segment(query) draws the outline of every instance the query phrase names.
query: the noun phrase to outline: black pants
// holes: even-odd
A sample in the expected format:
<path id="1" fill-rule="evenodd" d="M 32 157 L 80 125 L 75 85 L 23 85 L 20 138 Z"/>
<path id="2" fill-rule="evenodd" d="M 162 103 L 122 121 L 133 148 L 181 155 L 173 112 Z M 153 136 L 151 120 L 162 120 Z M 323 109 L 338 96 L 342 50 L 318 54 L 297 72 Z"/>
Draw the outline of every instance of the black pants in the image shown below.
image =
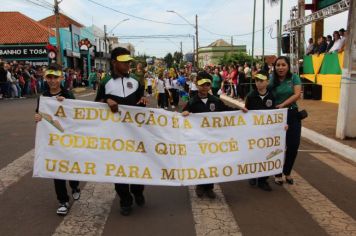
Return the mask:
<path id="1" fill-rule="evenodd" d="M 212 190 L 214 188 L 214 184 L 201 184 L 203 185 L 198 185 L 198 187 L 203 188 L 205 190 Z"/>
<path id="2" fill-rule="evenodd" d="M 133 203 L 133 198 L 131 194 L 131 193 L 136 196 L 139 196 L 143 194 L 144 186 L 144 185 L 125 184 L 115 184 L 115 189 L 120 198 L 120 206 L 123 207 L 131 206 Z"/>
<path id="3" fill-rule="evenodd" d="M 152 86 L 147 86 L 147 91 L 149 95 L 152 95 Z"/>
<path id="4" fill-rule="evenodd" d="M 54 179 L 55 190 L 57 197 L 57 198 L 60 203 L 64 203 L 69 201 L 69 197 L 67 191 L 66 184 L 66 180 Z M 78 189 L 79 183 L 79 181 L 69 181 L 69 184 L 72 190 Z"/>
<path id="5" fill-rule="evenodd" d="M 170 90 L 172 97 L 172 101 L 171 105 L 173 105 L 177 107 L 179 102 L 179 94 L 177 89 L 170 89 Z"/>
<path id="6" fill-rule="evenodd" d="M 168 105 L 166 102 L 166 94 L 164 93 L 159 93 L 158 96 L 158 106 L 161 108 L 167 107 Z"/>
<path id="7" fill-rule="evenodd" d="M 297 115 L 298 111 L 297 109 L 289 109 L 288 112 L 288 116 L 287 120 L 288 128 L 286 135 L 286 147 L 285 162 L 283 168 L 283 174 L 286 175 L 290 175 L 297 155 L 301 137 L 301 122 L 298 117 Z M 281 174 L 275 176 L 280 177 L 283 175 Z"/>

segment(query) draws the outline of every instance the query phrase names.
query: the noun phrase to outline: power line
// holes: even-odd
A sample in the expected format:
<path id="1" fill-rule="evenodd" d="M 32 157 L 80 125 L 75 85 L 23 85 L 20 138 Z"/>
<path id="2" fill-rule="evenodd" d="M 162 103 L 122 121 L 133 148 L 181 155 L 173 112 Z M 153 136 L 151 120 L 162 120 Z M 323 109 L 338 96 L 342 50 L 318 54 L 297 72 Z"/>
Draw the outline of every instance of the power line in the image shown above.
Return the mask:
<path id="1" fill-rule="evenodd" d="M 53 8 L 50 8 L 35 2 L 30 0 L 26 0 L 26 1 L 38 6 L 39 6 L 48 10 L 51 10 L 52 12 Z"/>
<path id="2" fill-rule="evenodd" d="M 173 25 L 185 26 L 188 24 L 182 24 L 166 22 L 158 21 L 150 19 L 137 16 L 127 13 L 120 11 L 108 6 L 106 6 L 102 4 L 92 0 L 87 0 L 90 2 L 97 5 L 102 7 L 116 12 L 125 15 L 130 16 L 130 17 L 142 20 L 151 22 L 160 24 Z"/>

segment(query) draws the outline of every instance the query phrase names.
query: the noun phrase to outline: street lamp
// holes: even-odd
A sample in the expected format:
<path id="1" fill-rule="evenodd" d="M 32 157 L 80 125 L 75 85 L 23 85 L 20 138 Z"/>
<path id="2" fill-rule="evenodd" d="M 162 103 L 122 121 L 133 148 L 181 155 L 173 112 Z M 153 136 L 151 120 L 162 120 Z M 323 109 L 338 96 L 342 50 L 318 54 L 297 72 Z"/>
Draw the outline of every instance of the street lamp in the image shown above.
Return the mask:
<path id="1" fill-rule="evenodd" d="M 173 13 L 180 17 L 182 19 L 190 25 L 195 28 L 195 39 L 196 47 L 195 51 L 196 57 L 195 63 L 197 68 L 199 66 L 198 59 L 198 50 L 199 46 L 198 39 L 198 17 L 196 14 L 196 20 L 195 25 L 189 22 L 187 19 L 177 12 L 173 10 L 167 10 L 167 12 Z M 194 38 L 193 39 L 194 41 Z"/>
<path id="2" fill-rule="evenodd" d="M 129 20 L 129 18 L 125 18 L 127 19 L 124 19 L 117 23 L 108 33 L 111 34 L 109 33 L 113 32 L 114 29 L 119 25 L 124 22 Z"/>

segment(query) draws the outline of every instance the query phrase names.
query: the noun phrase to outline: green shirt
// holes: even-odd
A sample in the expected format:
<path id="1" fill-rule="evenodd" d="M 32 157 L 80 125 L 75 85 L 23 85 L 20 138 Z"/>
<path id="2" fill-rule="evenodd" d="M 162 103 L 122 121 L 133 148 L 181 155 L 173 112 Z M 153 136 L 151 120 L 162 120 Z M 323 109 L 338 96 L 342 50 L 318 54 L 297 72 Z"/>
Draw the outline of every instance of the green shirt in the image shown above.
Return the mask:
<path id="1" fill-rule="evenodd" d="M 213 77 L 212 86 L 214 88 L 220 88 L 221 84 L 221 80 L 219 76 L 214 74 L 214 75 L 211 76 Z"/>
<path id="2" fill-rule="evenodd" d="M 294 86 L 297 85 L 301 85 L 301 81 L 298 75 L 294 74 L 293 74 L 291 78 L 287 78 L 282 81 L 278 86 L 274 88 L 269 88 L 272 90 L 276 100 L 276 104 L 278 105 L 284 102 L 285 101 L 294 94 Z M 291 108 L 296 108 L 298 107 L 296 101 L 289 106 Z M 273 80 L 276 78 L 272 78 L 270 81 L 270 86 L 273 86 Z"/>

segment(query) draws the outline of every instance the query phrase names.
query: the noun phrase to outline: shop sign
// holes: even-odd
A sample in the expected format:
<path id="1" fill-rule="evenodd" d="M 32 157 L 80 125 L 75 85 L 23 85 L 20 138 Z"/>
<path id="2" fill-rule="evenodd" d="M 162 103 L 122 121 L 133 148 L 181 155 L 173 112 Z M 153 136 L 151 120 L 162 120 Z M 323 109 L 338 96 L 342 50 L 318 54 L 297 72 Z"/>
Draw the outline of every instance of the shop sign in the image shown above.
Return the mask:
<path id="1" fill-rule="evenodd" d="M 45 45 L 41 45 L 37 46 L 25 45 L 27 46 L 0 46 L 0 58 L 4 58 L 5 59 L 9 58 L 13 59 L 36 58 L 43 58 L 48 56 L 48 53 L 46 47 L 45 49 Z"/>

